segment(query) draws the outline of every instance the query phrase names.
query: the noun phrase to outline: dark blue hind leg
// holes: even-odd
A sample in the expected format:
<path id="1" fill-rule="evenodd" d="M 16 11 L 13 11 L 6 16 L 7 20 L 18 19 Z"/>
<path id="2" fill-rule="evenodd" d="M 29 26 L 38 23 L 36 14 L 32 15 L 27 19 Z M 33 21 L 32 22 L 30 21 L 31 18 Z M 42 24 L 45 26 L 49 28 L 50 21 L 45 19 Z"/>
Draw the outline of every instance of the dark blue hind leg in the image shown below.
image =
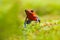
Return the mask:
<path id="1" fill-rule="evenodd" d="M 24 22 L 24 26 L 26 29 L 26 24 L 30 24 L 31 22 L 31 20 L 28 20 Z"/>
<path id="2" fill-rule="evenodd" d="M 41 23 L 40 22 L 40 19 L 38 18 L 37 17 L 37 22 Z"/>
<path id="3" fill-rule="evenodd" d="M 30 24 L 31 22 L 31 20 L 27 20 L 27 24 Z"/>

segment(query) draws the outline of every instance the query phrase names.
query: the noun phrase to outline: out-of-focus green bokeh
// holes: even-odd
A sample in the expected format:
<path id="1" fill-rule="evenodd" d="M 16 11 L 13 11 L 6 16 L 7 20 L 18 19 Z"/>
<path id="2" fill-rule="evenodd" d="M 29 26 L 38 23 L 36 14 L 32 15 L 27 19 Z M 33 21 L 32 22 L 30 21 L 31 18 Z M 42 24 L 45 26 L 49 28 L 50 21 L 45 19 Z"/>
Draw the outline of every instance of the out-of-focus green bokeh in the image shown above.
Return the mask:
<path id="1" fill-rule="evenodd" d="M 41 20 L 43 22 L 47 20 L 47 21 L 58 19 L 60 20 L 60 0 L 0 0 L 0 40 L 60 40 L 60 34 L 59 33 L 60 33 L 60 30 L 59 33 L 56 34 L 56 36 L 55 36 L 55 31 L 53 30 L 53 32 L 51 30 L 49 31 L 50 33 L 49 33 L 48 38 L 47 35 L 45 36 L 45 34 L 44 33 L 45 31 L 44 31 L 41 28 L 42 32 L 41 33 L 39 32 L 40 34 L 37 35 L 36 37 L 33 33 L 30 33 L 33 32 L 32 30 L 35 30 L 33 27 L 30 27 L 31 25 L 28 26 L 28 27 L 27 27 L 25 32 L 27 35 L 30 35 L 28 37 L 25 35 L 23 30 L 24 30 L 24 27 L 23 26 L 26 15 L 24 11 L 25 9 L 33 9 L 36 12 L 39 17 L 41 17 Z M 36 29 L 40 27 L 38 25 L 35 25 L 36 26 Z M 59 29 L 60 29 L 60 27 L 59 27 L 60 25 L 57 25 L 56 27 L 59 27 Z M 35 39 L 33 39 L 34 37 L 33 36 L 35 36 L 36 38 Z M 31 29 L 27 28 L 30 27 Z M 60 21 L 58 23 L 60 24 Z M 31 32 L 29 32 L 30 30 Z M 58 29 L 58 28 L 55 28 Z M 49 15 L 47 16 L 47 15 Z M 46 19 L 46 18 L 48 18 Z M 32 36 L 32 35 L 34 35 Z M 52 36 L 52 35 L 54 35 Z M 51 32 L 50 31 L 51 31 Z M 27 39 L 28 38 L 28 39 Z M 40 38 L 40 39 L 39 39 Z"/>
<path id="2" fill-rule="evenodd" d="M 19 30 L 18 28 L 20 24 L 20 22 L 18 18 L 18 17 L 20 10 L 20 0 L 0 0 L 0 40 L 10 40 L 8 38 L 13 35 L 17 34 Z"/>

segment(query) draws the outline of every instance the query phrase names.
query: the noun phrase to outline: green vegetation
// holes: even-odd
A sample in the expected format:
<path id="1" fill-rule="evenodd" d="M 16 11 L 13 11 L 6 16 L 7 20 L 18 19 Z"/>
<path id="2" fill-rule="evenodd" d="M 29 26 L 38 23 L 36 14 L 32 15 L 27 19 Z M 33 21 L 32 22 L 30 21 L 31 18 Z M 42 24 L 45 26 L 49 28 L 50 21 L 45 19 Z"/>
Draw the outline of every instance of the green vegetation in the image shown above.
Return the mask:
<path id="1" fill-rule="evenodd" d="M 0 40 L 60 40 L 60 0 L 0 0 Z M 25 28 L 23 27 L 24 23 L 24 22 L 26 15 L 24 11 L 26 9 L 33 9 L 37 14 L 41 20 L 41 21 L 40 25 L 39 23 L 32 22 L 31 24 L 27 25 L 27 27 Z"/>

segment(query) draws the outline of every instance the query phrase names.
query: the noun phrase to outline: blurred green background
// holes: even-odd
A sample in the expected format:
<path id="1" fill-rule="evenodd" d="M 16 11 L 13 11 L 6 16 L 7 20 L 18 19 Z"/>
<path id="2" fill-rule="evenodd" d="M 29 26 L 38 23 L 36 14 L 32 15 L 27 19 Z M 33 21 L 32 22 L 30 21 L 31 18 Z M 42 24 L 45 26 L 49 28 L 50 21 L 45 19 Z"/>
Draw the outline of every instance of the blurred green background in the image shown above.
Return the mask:
<path id="1" fill-rule="evenodd" d="M 60 0 L 0 0 L 0 40 L 60 40 L 60 34 L 59 33 L 60 33 L 60 30 L 58 31 L 59 33 L 57 33 L 55 34 L 55 31 L 53 30 L 53 32 L 51 30 L 49 31 L 50 32 L 48 36 L 44 36 L 45 34 L 44 34 L 44 31 L 42 30 L 41 34 L 38 34 L 36 37 L 36 39 L 32 39 L 33 37 L 31 35 L 35 36 L 34 34 L 31 34 L 31 35 L 29 34 L 30 33 L 32 32 L 32 30 L 34 30 L 34 28 L 32 26 L 31 29 L 28 29 L 28 28 L 25 29 L 26 31 L 25 32 L 28 35 L 30 35 L 29 38 L 27 39 L 26 35 L 24 34 L 23 30 L 24 30 L 24 27 L 23 28 L 24 20 L 25 20 L 26 15 L 24 11 L 25 9 L 33 9 L 41 19 L 42 22 L 46 21 L 47 20 L 47 21 L 51 21 L 51 20 L 60 20 Z M 60 25 L 58 25 L 56 27 L 58 27 L 57 29 L 59 28 L 60 29 L 60 27 L 59 27 Z M 36 25 L 37 28 L 39 28 L 39 26 L 38 25 Z M 60 21 L 58 22 L 60 24 Z M 31 32 L 28 32 L 30 30 Z M 52 35 L 54 36 L 52 37 Z M 41 38 L 41 39 L 38 39 Z M 38 36 L 38 35 L 40 35 Z M 40 36 L 42 36 L 40 37 Z M 51 32 L 50 31 L 51 31 Z M 40 32 L 39 32 L 40 33 Z M 55 36 L 56 35 L 56 36 Z M 32 37 L 32 38 L 31 37 Z"/>

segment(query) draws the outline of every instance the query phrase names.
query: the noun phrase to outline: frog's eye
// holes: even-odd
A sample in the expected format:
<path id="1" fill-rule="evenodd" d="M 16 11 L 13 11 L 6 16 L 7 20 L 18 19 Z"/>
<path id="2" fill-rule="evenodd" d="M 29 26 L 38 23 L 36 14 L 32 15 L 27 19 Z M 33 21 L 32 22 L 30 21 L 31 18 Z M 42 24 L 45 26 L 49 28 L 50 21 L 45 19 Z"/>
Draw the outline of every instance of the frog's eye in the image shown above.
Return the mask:
<path id="1" fill-rule="evenodd" d="M 30 11 L 33 12 L 33 10 Z"/>
<path id="2" fill-rule="evenodd" d="M 27 11 L 26 9 L 25 12 Z"/>

